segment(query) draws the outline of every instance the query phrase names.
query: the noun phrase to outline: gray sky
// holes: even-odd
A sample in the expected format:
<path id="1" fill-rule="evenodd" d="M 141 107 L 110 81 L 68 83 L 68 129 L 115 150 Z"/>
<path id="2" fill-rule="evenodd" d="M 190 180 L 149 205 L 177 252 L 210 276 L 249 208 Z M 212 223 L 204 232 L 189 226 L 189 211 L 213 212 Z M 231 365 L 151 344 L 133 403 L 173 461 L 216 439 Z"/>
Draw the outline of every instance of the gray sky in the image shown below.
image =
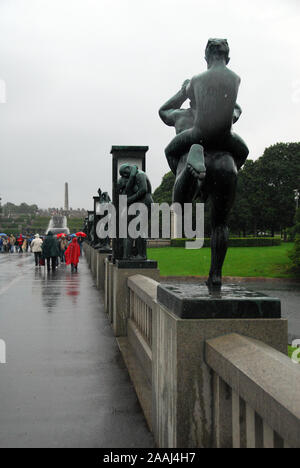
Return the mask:
<path id="1" fill-rule="evenodd" d="M 164 155 L 164 149 L 174 134 L 174 130 L 164 125 L 158 117 L 158 108 L 179 89 L 184 80 L 205 69 L 204 50 L 209 37 L 223 37 L 228 39 L 231 50 L 231 61 L 229 66 L 241 76 L 242 81 L 238 100 L 244 111 L 234 130 L 243 137 L 250 149 L 250 158 L 255 159 L 261 155 L 265 147 L 280 141 L 300 141 L 299 117 L 300 105 L 300 0 L 52 0 L 0 0 L 0 77 L 6 84 L 6 104 L 0 104 L 0 153 L 1 157 L 0 190 L 3 201 L 37 203 L 42 207 L 63 206 L 64 182 L 69 181 L 70 203 L 73 208 L 82 207 L 90 209 L 98 187 L 111 192 L 111 163 L 110 150 L 112 145 L 150 145 L 147 160 L 147 172 L 155 189 L 160 183 L 162 176 L 169 170 Z"/>

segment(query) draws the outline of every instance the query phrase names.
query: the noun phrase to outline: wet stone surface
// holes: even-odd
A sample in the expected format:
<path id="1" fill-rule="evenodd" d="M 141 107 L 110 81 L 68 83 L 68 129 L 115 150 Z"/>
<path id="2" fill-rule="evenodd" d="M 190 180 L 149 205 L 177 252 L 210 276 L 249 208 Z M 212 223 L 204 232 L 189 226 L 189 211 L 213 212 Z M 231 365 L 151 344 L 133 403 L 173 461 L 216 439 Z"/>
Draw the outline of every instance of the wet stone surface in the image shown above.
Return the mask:
<path id="1" fill-rule="evenodd" d="M 153 439 L 148 429 L 103 307 L 102 299 L 95 287 L 84 259 L 80 261 L 78 273 L 71 274 L 70 267 L 60 266 L 57 272 L 48 274 L 44 268 L 35 268 L 31 254 L 21 255 L 0 255 L 0 339 L 5 340 L 7 348 L 7 364 L 0 364 L 0 447 L 153 447 Z"/>
<path id="2" fill-rule="evenodd" d="M 202 319 L 209 318 L 219 319 L 224 318 L 280 318 L 281 314 L 280 300 L 273 297 L 269 297 L 262 293 L 248 290 L 239 285 L 228 284 L 224 284 L 221 291 L 216 291 L 209 293 L 207 286 L 204 284 L 187 283 L 181 283 L 163 284 L 158 287 L 158 301 L 181 318 L 194 319 L 198 318 Z"/>

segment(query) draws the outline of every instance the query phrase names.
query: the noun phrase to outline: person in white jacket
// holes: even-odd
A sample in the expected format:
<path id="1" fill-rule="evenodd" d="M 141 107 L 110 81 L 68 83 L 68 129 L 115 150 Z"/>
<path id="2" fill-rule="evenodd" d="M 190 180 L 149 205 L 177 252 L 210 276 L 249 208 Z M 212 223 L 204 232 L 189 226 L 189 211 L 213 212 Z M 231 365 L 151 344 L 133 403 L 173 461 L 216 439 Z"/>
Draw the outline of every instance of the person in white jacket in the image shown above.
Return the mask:
<path id="1" fill-rule="evenodd" d="M 40 234 L 36 234 L 34 239 L 31 244 L 31 251 L 34 253 L 35 257 L 35 262 L 36 266 L 39 266 L 42 253 L 42 246 L 43 242 L 39 235 Z"/>

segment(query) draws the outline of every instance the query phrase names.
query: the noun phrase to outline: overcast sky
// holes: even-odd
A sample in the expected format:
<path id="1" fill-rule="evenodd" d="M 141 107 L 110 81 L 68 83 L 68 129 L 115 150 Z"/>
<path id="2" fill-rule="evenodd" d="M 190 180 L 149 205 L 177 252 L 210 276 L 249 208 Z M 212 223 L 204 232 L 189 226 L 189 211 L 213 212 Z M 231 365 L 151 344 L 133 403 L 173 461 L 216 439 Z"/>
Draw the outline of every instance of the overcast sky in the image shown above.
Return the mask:
<path id="1" fill-rule="evenodd" d="M 250 158 L 255 159 L 262 155 L 265 147 L 277 142 L 300 141 L 300 0 L 43 0 L 0 0 L 0 78 L 6 83 L 6 103 L 0 104 L 0 191 L 3 201 L 35 203 L 42 207 L 63 206 L 64 182 L 69 181 L 70 204 L 73 208 L 82 207 L 92 209 L 91 198 L 100 186 L 102 190 L 111 191 L 111 161 L 110 150 L 112 145 L 148 145 L 147 170 L 154 189 L 160 184 L 163 175 L 169 170 L 164 155 L 164 149 L 174 134 L 174 130 L 164 125 L 158 117 L 158 108 L 181 87 L 182 82 L 205 69 L 204 50 L 209 37 L 223 37 L 228 39 L 231 51 L 230 67 L 241 76 L 242 80 L 238 101 L 244 111 L 235 129 L 246 141 L 250 149 Z M 4 96 L 0 85 L 0 98 Z"/>

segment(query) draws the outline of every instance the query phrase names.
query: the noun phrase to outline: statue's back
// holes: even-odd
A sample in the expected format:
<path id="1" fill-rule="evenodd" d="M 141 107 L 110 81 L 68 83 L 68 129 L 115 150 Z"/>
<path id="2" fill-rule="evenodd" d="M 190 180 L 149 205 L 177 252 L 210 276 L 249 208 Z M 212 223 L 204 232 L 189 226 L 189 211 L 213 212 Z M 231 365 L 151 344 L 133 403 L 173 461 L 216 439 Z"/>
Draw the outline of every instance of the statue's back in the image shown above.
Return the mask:
<path id="1" fill-rule="evenodd" d="M 221 66 L 212 68 L 201 74 L 196 76 L 192 79 L 191 88 L 196 104 L 196 108 L 195 129 L 199 131 L 204 140 L 209 141 L 213 139 L 217 136 L 225 135 L 230 132 L 234 109 L 236 102 L 240 81 L 240 77 L 226 67 Z"/>

